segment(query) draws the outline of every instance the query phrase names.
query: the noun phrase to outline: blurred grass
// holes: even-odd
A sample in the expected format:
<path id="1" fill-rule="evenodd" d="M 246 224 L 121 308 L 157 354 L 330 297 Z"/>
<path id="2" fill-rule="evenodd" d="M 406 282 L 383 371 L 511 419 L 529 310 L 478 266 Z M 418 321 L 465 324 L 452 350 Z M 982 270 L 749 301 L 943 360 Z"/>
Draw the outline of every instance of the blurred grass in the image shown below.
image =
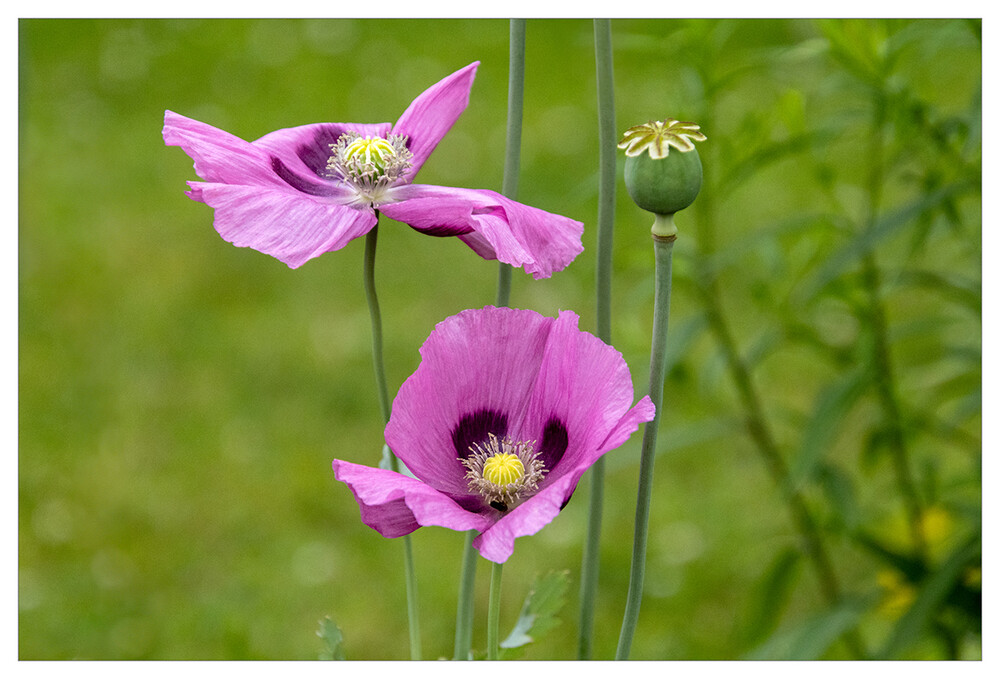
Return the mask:
<path id="1" fill-rule="evenodd" d="M 484 20 L 21 20 L 19 124 L 19 654 L 22 659 L 312 659 L 322 651 L 318 621 L 329 614 L 342 629 L 348 659 L 407 658 L 401 547 L 360 524 L 355 502 L 329 471 L 333 456 L 376 465 L 381 449 L 358 241 L 293 271 L 264 255 L 223 242 L 211 227 L 211 210 L 183 196 L 192 161 L 159 136 L 166 108 L 251 139 L 282 127 L 321 121 L 392 122 L 421 90 L 471 61 L 482 60 L 468 109 L 421 171 L 420 182 L 500 189 L 506 107 L 507 21 Z M 702 152 L 711 207 L 680 214 L 671 333 L 689 339 L 668 376 L 644 601 L 632 654 L 635 659 L 734 658 L 778 652 L 848 657 L 842 644 L 818 644 L 832 625 L 856 623 L 868 646 L 911 658 L 980 657 L 981 643 L 967 603 L 947 604 L 953 576 L 977 585 L 962 548 L 979 531 L 981 499 L 981 51 L 979 22 L 925 20 L 877 22 L 625 20 L 612 22 L 619 127 L 668 116 L 699 121 L 709 138 Z M 593 224 L 596 213 L 597 130 L 591 21 L 531 19 L 528 23 L 520 201 Z M 884 217 L 916 204 L 912 216 L 873 242 L 912 470 L 927 514 L 931 574 L 910 582 L 857 536 L 908 553 L 906 517 L 884 446 L 884 419 L 870 384 L 809 429 L 822 394 L 852 369 L 868 376 L 866 348 L 871 339 L 856 243 L 866 218 L 874 102 L 881 102 L 887 153 L 879 181 Z M 419 344 L 446 315 L 493 302 L 496 270 L 455 239 L 432 239 L 388 221 L 382 229 L 377 267 L 391 391 L 417 367 Z M 721 308 L 763 401 L 764 412 L 789 466 L 808 441 L 822 441 L 802 490 L 821 527 L 849 603 L 828 608 L 799 553 L 781 494 L 758 459 L 699 292 L 707 274 L 721 292 Z M 563 623 L 526 651 L 526 659 L 574 657 L 576 596 L 587 500 L 585 483 L 563 513 L 539 535 L 521 538 L 505 572 L 502 626 L 510 628 L 536 574 L 565 568 L 572 578 Z M 630 364 L 639 395 L 646 381 L 652 275 L 647 221 L 618 186 L 612 340 Z M 639 436 L 609 457 L 594 658 L 613 657 L 627 585 Z M 462 535 L 431 527 L 414 534 L 426 657 L 450 657 Z M 593 331 L 594 230 L 586 229 L 583 254 L 565 271 L 538 283 L 516 271 L 510 304 L 548 313 L 574 308 Z M 487 569 L 480 567 L 474 647 L 483 648 Z M 950 186 L 954 194 L 931 204 L 926 197 Z"/>

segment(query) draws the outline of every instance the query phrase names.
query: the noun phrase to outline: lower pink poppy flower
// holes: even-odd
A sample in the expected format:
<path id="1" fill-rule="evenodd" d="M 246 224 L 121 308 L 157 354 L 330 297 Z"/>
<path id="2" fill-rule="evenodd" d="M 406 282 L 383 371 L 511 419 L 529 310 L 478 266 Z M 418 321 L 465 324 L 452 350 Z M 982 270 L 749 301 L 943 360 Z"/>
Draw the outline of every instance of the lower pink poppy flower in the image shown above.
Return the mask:
<path id="1" fill-rule="evenodd" d="M 474 545 L 484 558 L 502 564 L 513 552 L 515 538 L 536 533 L 556 516 L 567 503 L 584 472 L 605 453 L 622 445 L 641 423 L 652 420 L 655 408 L 647 395 L 634 405 L 631 375 L 619 351 L 578 328 L 578 315 L 566 310 L 553 319 L 529 310 L 488 307 L 464 311 L 439 323 L 421 348 L 421 364 L 399 389 L 385 433 L 386 442 L 413 476 L 336 460 L 332 464 L 337 479 L 347 484 L 360 506 L 362 521 L 386 537 L 401 537 L 423 526 L 442 526 L 460 531 L 478 530 Z"/>

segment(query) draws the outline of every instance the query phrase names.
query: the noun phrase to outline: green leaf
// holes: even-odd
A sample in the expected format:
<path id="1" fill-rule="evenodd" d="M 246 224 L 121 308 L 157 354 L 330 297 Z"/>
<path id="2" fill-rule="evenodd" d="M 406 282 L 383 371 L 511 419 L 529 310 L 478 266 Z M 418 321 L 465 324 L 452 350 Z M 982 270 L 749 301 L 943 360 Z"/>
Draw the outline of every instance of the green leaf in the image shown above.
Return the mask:
<path id="1" fill-rule="evenodd" d="M 831 506 L 833 513 L 839 522 L 839 526 L 849 531 L 855 530 L 859 522 L 859 513 L 856 495 L 852 481 L 848 474 L 833 464 L 821 464 L 818 471 L 818 481 Z"/>
<path id="2" fill-rule="evenodd" d="M 979 561 L 981 557 L 981 535 L 977 532 L 954 550 L 939 568 L 932 572 L 920 588 L 912 605 L 897 623 L 880 653 L 880 657 L 886 659 L 896 658 L 917 640 L 928 626 L 934 616 L 943 607 L 952 591 L 961 584 L 961 579 L 968 566 Z"/>
<path id="3" fill-rule="evenodd" d="M 816 399 L 812 417 L 805 428 L 799 450 L 789 474 L 789 485 L 791 489 L 797 490 L 812 477 L 824 454 L 830 449 L 845 418 L 870 383 L 870 376 L 866 366 L 862 366 L 844 375 L 841 379 L 822 390 Z"/>
<path id="4" fill-rule="evenodd" d="M 668 374 L 690 351 L 693 344 L 707 327 L 708 323 L 706 314 L 698 313 L 678 324 L 676 328 L 670 327 L 670 337 L 665 352 L 665 373 Z"/>
<path id="5" fill-rule="evenodd" d="M 324 642 L 324 648 L 319 652 L 319 660 L 346 660 L 343 647 L 343 635 L 340 629 L 330 617 L 327 616 L 318 622 L 320 626 L 316 633 Z"/>
<path id="6" fill-rule="evenodd" d="M 514 655 L 511 651 L 529 644 L 561 622 L 557 616 L 564 604 L 569 582 L 569 571 L 554 571 L 536 579 L 524 603 L 519 617 L 511 633 L 499 644 L 501 648 L 501 658 L 506 659 Z"/>
<path id="7" fill-rule="evenodd" d="M 774 631 L 788 602 L 799 572 L 801 553 L 798 549 L 784 549 L 774 560 L 755 589 L 750 606 L 750 611 L 747 621 L 747 635 L 749 642 L 756 643 Z"/>
<path id="8" fill-rule="evenodd" d="M 882 215 L 871 227 L 861 232 L 828 258 L 804 293 L 807 298 L 812 298 L 823 288 L 832 281 L 840 277 L 849 267 L 872 251 L 883 241 L 890 237 L 917 217 L 937 207 L 946 200 L 971 188 L 972 183 L 961 181 L 951 184 L 937 191 L 922 196 L 893 212 Z"/>
<path id="9" fill-rule="evenodd" d="M 764 643 L 746 656 L 746 660 L 813 660 L 821 658 L 834 643 L 846 632 L 856 627 L 862 614 L 870 607 L 874 599 L 862 598 L 848 599 L 804 621 L 782 629 L 773 635 Z"/>
<path id="10" fill-rule="evenodd" d="M 392 470 L 392 453 L 387 444 L 383 444 L 382 452 L 379 464 L 379 468 L 387 470 Z"/>

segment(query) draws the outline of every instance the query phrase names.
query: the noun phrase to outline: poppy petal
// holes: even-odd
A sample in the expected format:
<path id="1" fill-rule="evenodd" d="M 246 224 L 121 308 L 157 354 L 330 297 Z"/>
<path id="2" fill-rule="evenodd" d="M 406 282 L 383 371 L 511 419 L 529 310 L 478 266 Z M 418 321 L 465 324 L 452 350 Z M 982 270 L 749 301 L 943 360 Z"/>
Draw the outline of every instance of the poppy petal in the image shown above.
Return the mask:
<path id="1" fill-rule="evenodd" d="M 412 166 L 405 175 L 410 182 L 441 140 L 445 136 L 468 105 L 470 92 L 479 62 L 477 61 L 446 77 L 423 92 L 413 101 L 400 117 L 392 129 L 392 133 L 405 135 L 409 138 L 408 147 L 413 154 Z"/>
<path id="2" fill-rule="evenodd" d="M 197 194 L 197 199 L 215 208 L 214 227 L 224 239 L 239 247 L 248 247 L 275 257 L 293 269 L 324 253 L 342 248 L 351 240 L 367 233 L 375 224 L 377 220 L 373 212 L 315 199 L 291 189 L 190 182 L 193 194 Z"/>
<path id="3" fill-rule="evenodd" d="M 333 468 L 336 478 L 349 486 L 360 507 L 363 522 L 386 537 L 398 537 L 409 533 L 422 526 L 440 526 L 459 531 L 475 530 L 482 531 L 488 526 L 488 520 L 482 516 L 462 509 L 455 501 L 416 479 L 389 470 L 368 467 L 334 459 Z"/>

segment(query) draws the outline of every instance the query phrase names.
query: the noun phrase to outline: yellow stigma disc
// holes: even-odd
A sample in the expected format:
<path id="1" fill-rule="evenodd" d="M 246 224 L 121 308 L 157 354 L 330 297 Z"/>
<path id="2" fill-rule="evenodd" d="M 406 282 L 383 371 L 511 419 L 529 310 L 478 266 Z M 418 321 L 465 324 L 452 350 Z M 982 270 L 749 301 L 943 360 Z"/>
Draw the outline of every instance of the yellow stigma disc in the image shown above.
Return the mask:
<path id="1" fill-rule="evenodd" d="M 372 138 L 358 138 L 346 147 L 344 154 L 345 159 L 352 159 L 356 157 L 364 163 L 376 169 L 380 172 L 385 170 L 387 160 L 395 156 L 395 150 L 390 142 L 380 137 Z"/>
<path id="2" fill-rule="evenodd" d="M 505 486 L 517 482 L 523 478 L 525 472 L 523 463 L 516 455 L 504 453 L 498 453 L 489 457 L 485 462 L 483 468 L 483 476 L 487 481 L 500 486 Z"/>

